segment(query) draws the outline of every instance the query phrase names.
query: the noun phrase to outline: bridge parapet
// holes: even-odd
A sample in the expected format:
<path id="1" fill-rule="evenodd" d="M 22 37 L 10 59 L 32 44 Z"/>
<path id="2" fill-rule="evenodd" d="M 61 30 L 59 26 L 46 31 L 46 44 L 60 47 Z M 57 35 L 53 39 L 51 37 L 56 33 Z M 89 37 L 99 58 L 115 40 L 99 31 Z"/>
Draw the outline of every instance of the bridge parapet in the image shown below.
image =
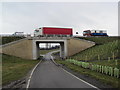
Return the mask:
<path id="1" fill-rule="evenodd" d="M 54 40 L 66 40 L 71 38 L 73 37 L 33 37 L 30 39 L 37 40 L 47 40 L 45 39 Z"/>

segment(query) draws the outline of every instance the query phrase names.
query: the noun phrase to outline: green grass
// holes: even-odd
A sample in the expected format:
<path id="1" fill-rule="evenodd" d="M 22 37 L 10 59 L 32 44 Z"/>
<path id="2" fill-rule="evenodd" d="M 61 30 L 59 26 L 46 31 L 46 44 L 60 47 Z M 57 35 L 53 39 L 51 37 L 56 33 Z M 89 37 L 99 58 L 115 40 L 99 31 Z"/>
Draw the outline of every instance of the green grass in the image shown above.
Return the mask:
<path id="1" fill-rule="evenodd" d="M 78 60 L 98 60 L 101 59 L 99 60 L 108 59 L 109 56 L 112 60 L 113 58 L 113 57 L 117 59 L 118 58 L 120 58 L 120 54 L 119 56 L 120 50 L 120 40 L 114 40 L 114 41 L 106 43 L 101 45 L 97 45 L 88 49 L 85 50 L 79 53 L 74 55 L 75 56 L 71 56 L 71 58 Z"/>
<path id="2" fill-rule="evenodd" d="M 58 49 L 52 49 L 50 50 L 40 50 L 40 54 L 46 54 L 53 51 L 60 50 Z"/>
<path id="3" fill-rule="evenodd" d="M 5 37 L 0 37 L 0 45 L 1 45 L 12 42 L 13 41 L 19 40 L 25 38 L 25 37 L 12 36 L 5 36 L 7 37 L 3 36 Z"/>
<path id="4" fill-rule="evenodd" d="M 4 85 L 8 84 L 13 81 L 20 79 L 26 76 L 29 71 L 40 61 L 36 60 L 30 60 L 22 59 L 17 57 L 6 55 L 3 54 L 2 57 L 2 84 Z"/>
<path id="5" fill-rule="evenodd" d="M 83 51 L 72 56 L 70 58 L 77 60 L 88 61 L 90 61 L 89 64 L 90 63 L 102 65 L 114 67 L 116 67 L 120 69 L 120 54 L 119 56 L 120 50 L 120 37 L 83 37 L 79 39 L 83 39 L 93 41 L 97 44 L 96 45 Z M 114 87 L 114 88 L 118 88 L 120 83 L 119 83 L 120 81 L 120 77 L 118 80 L 116 77 L 112 77 L 95 71 L 93 71 L 89 69 L 85 69 L 76 65 L 71 64 L 70 62 L 59 60 L 57 60 L 57 63 L 59 63 L 63 64 L 70 69 L 78 73 L 92 77 L 106 84 L 108 84 Z M 115 60 L 112 59 L 116 59 L 117 61 L 117 66 Z M 96 61 L 93 61 L 94 59 Z M 91 59 L 92 61 L 91 63 L 91 61 Z"/>
<path id="6" fill-rule="evenodd" d="M 83 39 L 95 42 L 97 45 L 103 44 L 114 41 L 120 39 L 120 37 L 80 37 L 78 38 Z"/>
<path id="7" fill-rule="evenodd" d="M 83 75 L 89 76 L 94 78 L 105 84 L 107 84 L 113 86 L 114 88 L 118 88 L 119 87 L 120 89 L 119 85 L 120 79 L 118 79 L 114 77 L 109 76 L 101 73 L 97 72 L 87 69 L 82 68 L 76 65 L 74 65 L 66 61 L 60 60 L 56 60 L 57 63 L 64 64 L 65 66 L 73 71 Z"/>
<path id="8" fill-rule="evenodd" d="M 0 87 L 2 84 L 2 55 L 0 53 Z"/>
<path id="9" fill-rule="evenodd" d="M 116 59 L 118 60 L 116 61 L 117 60 L 109 60 L 111 61 L 107 60 L 104 60 L 92 62 L 89 63 L 95 64 L 107 66 L 114 67 L 115 68 L 116 66 L 119 70 L 120 68 L 120 59 Z M 117 62 L 117 64 L 115 63 Z"/>

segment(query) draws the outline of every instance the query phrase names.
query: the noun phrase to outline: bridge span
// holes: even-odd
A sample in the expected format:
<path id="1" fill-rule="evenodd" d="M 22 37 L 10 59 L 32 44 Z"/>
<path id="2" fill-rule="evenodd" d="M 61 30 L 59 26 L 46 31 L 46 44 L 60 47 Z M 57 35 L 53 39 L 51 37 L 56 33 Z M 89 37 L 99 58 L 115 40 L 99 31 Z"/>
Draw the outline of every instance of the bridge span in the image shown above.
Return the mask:
<path id="1" fill-rule="evenodd" d="M 80 39 L 69 37 L 35 37 L 31 38 L 27 38 L 12 42 L 1 46 L 0 48 L 0 50 L 1 48 L 0 53 L 2 53 L 15 56 L 27 59 L 38 59 L 39 55 L 40 57 L 39 50 L 39 44 L 42 43 L 59 43 L 60 45 L 60 57 L 62 58 L 66 58 L 79 52 L 95 45 L 95 43 L 93 42 Z"/>

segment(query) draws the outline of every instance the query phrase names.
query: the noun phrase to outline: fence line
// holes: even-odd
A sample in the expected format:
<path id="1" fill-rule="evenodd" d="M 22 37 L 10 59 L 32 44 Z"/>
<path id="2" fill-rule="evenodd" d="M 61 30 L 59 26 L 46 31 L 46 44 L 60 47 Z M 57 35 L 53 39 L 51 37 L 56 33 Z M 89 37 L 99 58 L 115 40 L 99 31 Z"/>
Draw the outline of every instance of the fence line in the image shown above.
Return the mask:
<path id="1" fill-rule="evenodd" d="M 115 76 L 113 77 L 119 78 L 120 76 L 120 70 L 119 69 L 115 67 L 115 68 L 109 66 L 105 66 L 94 64 L 89 63 L 87 62 L 83 62 L 72 59 L 68 59 L 65 61 L 75 64 L 73 65 L 77 65 L 83 68 L 92 70 L 93 71 L 99 72 L 110 76 Z"/>

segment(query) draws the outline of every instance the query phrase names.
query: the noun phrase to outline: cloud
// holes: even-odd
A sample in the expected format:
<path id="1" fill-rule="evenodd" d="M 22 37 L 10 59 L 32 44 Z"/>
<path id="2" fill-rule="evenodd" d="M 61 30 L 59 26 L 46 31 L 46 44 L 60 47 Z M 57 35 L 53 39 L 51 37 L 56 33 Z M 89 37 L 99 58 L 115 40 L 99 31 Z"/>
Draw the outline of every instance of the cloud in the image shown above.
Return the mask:
<path id="1" fill-rule="evenodd" d="M 77 31 L 81 32 L 80 33 L 80 35 L 82 35 L 82 31 L 88 29 L 107 29 L 109 34 L 113 35 L 117 35 L 118 27 L 117 29 L 118 24 L 117 19 L 118 21 L 117 4 L 118 3 L 105 3 L 107 2 L 102 3 L 94 2 L 90 3 L 86 2 L 78 2 L 80 3 L 72 2 L 66 2 L 68 3 L 62 2 L 45 2 L 47 3 L 41 2 L 22 2 L 16 3 L 12 2 L 10 3 L 6 2 L 8 3 L 3 3 L 3 33 L 8 33 L 18 31 L 23 31 L 26 33 L 33 33 L 33 30 L 41 26 L 52 26 L 69 27 L 73 27 L 74 29 L 74 33 Z"/>

